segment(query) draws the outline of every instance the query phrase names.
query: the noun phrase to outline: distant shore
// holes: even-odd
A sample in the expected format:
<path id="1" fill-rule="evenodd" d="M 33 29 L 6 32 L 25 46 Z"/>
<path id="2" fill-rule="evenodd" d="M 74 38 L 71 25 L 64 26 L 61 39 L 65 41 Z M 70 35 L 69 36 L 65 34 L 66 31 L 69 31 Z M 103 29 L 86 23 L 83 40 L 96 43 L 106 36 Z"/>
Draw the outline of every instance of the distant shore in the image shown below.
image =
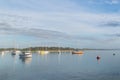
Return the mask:
<path id="1" fill-rule="evenodd" d="M 81 49 L 77 48 L 63 47 L 29 47 L 27 48 L 21 48 L 23 49 L 15 48 L 0 48 L 0 51 L 10 50 L 8 51 L 14 50 L 18 50 L 25 51 L 29 50 L 34 51 L 47 50 L 51 52 L 56 52 L 61 51 L 66 52 L 76 50 L 120 50 L 120 49 L 95 49 L 83 48 Z"/>

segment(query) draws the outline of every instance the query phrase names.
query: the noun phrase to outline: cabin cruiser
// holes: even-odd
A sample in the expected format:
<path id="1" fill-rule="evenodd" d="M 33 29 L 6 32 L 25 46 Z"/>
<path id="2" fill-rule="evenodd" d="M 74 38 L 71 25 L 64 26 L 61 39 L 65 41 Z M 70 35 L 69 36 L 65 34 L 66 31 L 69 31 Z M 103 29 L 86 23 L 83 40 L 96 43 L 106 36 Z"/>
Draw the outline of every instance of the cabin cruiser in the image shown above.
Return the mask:
<path id="1" fill-rule="evenodd" d="M 32 57 L 32 53 L 29 51 L 27 52 L 23 52 L 18 56 L 25 58 L 27 58 Z"/>

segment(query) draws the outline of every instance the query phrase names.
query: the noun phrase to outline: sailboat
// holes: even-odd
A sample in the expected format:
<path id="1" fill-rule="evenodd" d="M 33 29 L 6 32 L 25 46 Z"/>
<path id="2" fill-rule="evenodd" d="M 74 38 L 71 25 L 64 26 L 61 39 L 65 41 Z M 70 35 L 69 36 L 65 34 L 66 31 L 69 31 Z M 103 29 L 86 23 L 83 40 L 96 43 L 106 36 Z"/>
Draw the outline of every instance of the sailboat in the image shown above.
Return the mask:
<path id="1" fill-rule="evenodd" d="M 12 52 L 11 50 L 11 55 L 16 55 L 16 49 L 14 44 L 14 47 Z M 13 43 L 15 44 L 15 42 Z"/>
<path id="2" fill-rule="evenodd" d="M 48 52 L 47 47 L 45 47 L 45 49 L 40 51 L 41 56 L 42 55 L 49 54 L 49 50 Z"/>
<path id="3" fill-rule="evenodd" d="M 11 55 L 16 55 L 16 50 L 15 47 L 13 51 L 11 51 Z"/>
<path id="4" fill-rule="evenodd" d="M 14 51 L 11 52 L 12 55 L 16 55 L 16 52 Z"/>
<path id="5" fill-rule="evenodd" d="M 40 54 L 43 55 L 49 54 L 49 50 L 48 52 L 47 47 L 46 45 L 43 50 L 40 51 Z"/>
<path id="6" fill-rule="evenodd" d="M 22 52 L 19 50 L 14 50 L 10 53 L 13 55 L 20 54 Z"/>
<path id="7" fill-rule="evenodd" d="M 49 52 L 50 51 L 46 51 L 42 50 L 44 51 L 40 51 L 40 54 L 45 55 L 43 54 L 48 54 Z"/>

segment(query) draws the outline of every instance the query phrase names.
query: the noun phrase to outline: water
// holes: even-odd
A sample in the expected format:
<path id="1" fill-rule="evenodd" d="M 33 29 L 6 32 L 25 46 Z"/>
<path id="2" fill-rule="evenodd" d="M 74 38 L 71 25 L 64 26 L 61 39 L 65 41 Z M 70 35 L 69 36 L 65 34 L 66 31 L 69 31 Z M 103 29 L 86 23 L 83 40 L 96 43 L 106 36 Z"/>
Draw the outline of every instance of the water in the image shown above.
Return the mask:
<path id="1" fill-rule="evenodd" d="M 119 80 L 120 78 L 120 62 L 119 64 L 120 58 L 120 51 L 96 51 L 92 50 L 94 51 L 85 51 L 83 55 L 73 55 L 70 53 L 64 53 L 60 54 L 56 53 L 52 53 L 47 55 L 42 55 L 35 53 L 34 53 L 32 58 L 20 59 L 18 55 L 14 56 L 13 56 L 10 54 L 1 54 L 0 57 L 0 80 Z M 96 56 L 99 56 L 97 55 L 101 56 L 101 59 L 99 60 L 96 59 Z M 112 54 L 115 53 L 115 55 Z"/>

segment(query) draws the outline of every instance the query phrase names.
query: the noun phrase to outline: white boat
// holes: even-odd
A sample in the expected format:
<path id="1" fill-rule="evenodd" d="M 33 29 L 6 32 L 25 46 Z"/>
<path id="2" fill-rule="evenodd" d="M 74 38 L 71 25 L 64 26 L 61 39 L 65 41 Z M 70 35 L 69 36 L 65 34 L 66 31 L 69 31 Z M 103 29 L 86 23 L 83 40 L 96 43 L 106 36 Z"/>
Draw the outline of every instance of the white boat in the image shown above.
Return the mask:
<path id="1" fill-rule="evenodd" d="M 49 51 L 45 50 L 47 51 L 42 50 L 41 52 L 40 50 L 40 54 L 43 55 L 49 54 Z"/>
<path id="2" fill-rule="evenodd" d="M 48 51 L 44 51 L 45 54 L 48 54 L 50 52 Z"/>
<path id="3" fill-rule="evenodd" d="M 14 51 L 17 53 L 15 54 L 20 54 L 22 52 L 19 50 Z"/>
<path id="4" fill-rule="evenodd" d="M 32 53 L 30 52 L 24 52 L 19 55 L 21 57 L 27 58 L 32 57 Z"/>
<path id="5" fill-rule="evenodd" d="M 2 51 L 0 54 L 2 55 L 0 56 L 4 56 L 5 52 L 6 51 Z"/>

